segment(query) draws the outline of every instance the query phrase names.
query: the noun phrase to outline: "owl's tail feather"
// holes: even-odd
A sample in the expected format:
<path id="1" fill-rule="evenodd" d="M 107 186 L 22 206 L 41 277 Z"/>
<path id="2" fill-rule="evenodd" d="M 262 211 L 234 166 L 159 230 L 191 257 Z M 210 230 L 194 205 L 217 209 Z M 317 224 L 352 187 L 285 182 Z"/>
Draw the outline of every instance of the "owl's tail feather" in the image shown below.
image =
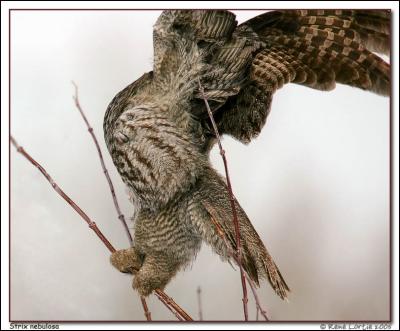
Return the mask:
<path id="1" fill-rule="evenodd" d="M 199 194 L 200 203 L 203 207 L 203 215 L 196 218 L 203 220 L 196 222 L 203 237 L 206 242 L 211 245 L 215 252 L 223 258 L 230 259 L 237 249 L 235 228 L 233 221 L 233 215 L 228 193 L 224 180 L 212 169 L 207 178 L 201 181 Z M 242 254 L 242 265 L 244 269 L 257 286 L 259 283 L 260 279 L 267 279 L 278 296 L 283 299 L 287 297 L 287 292 L 290 291 L 277 266 L 245 213 L 237 201 L 235 199 L 237 213 L 237 217 L 239 222 Z"/>

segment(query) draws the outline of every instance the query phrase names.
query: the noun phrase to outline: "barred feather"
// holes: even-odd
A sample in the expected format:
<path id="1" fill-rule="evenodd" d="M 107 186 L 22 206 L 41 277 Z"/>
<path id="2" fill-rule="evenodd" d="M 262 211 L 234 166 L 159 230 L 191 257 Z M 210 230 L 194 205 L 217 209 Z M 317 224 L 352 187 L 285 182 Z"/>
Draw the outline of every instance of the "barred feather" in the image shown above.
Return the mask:
<path id="1" fill-rule="evenodd" d="M 284 10 L 267 12 L 249 20 L 241 25 L 251 29 L 258 34 L 262 46 L 255 52 L 248 76 L 250 82 L 255 82 L 266 90 L 272 92 L 290 82 L 325 91 L 333 90 L 337 83 L 345 84 L 386 96 L 390 94 L 390 66 L 383 60 L 372 52 L 376 51 L 387 54 L 390 48 L 390 11 L 382 10 L 361 11 L 357 10 Z M 249 138 L 244 136 L 240 127 L 228 127 L 220 121 L 219 126 L 223 132 L 231 135 L 243 142 L 248 142 Z M 230 108 L 237 108 L 236 104 L 229 99 L 226 104 L 218 110 L 231 113 Z M 247 112 L 260 114 L 259 108 L 247 108 Z M 252 138 L 260 131 L 250 129 Z M 271 99 L 269 98 L 264 107 L 270 107 Z M 240 122 L 242 127 L 248 127 L 247 123 Z M 265 124 L 265 118 L 260 123 Z M 227 116 L 220 115 L 221 119 Z"/>

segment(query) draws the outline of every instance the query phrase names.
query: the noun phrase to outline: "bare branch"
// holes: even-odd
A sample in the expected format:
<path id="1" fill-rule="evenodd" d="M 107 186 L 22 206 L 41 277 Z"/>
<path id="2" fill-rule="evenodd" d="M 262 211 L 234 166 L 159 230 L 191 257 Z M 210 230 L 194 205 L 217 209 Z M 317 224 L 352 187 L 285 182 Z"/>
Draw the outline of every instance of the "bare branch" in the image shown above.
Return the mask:
<path id="1" fill-rule="evenodd" d="M 111 193 L 116 211 L 117 211 L 118 217 L 124 227 L 125 231 L 127 235 L 131 246 L 132 246 L 133 242 L 131 234 L 128 226 L 124 216 L 121 211 L 115 192 L 114 187 L 105 164 L 99 143 L 94 133 L 94 131 L 89 122 L 80 104 L 78 96 L 78 87 L 75 82 L 71 81 L 75 88 L 75 94 L 73 98 L 75 103 L 76 108 L 77 108 L 81 115 L 95 144 L 99 157 L 103 172 L 107 180 Z"/>
<path id="2" fill-rule="evenodd" d="M 33 165 L 41 172 L 51 185 L 56 192 L 75 210 L 96 234 L 108 249 L 111 252 L 115 252 L 116 250 L 93 221 L 89 217 L 56 183 L 43 167 L 24 150 L 16 141 L 11 135 L 10 140 L 12 144 L 20 154 L 21 154 Z M 183 319 L 187 321 L 192 321 L 192 318 L 171 298 L 165 293 L 158 289 L 154 291 L 158 299 L 166 305 L 168 309 L 173 310 Z M 145 316 L 148 318 L 149 314 Z M 146 315 L 146 308 L 145 313 Z"/>
<path id="3" fill-rule="evenodd" d="M 261 304 L 256 291 L 254 282 L 252 280 L 245 271 L 245 276 L 250 286 L 255 300 L 257 311 L 257 317 L 258 315 L 258 311 L 260 311 L 267 322 L 268 320 L 269 322 L 265 309 L 262 308 Z M 226 238 L 224 234 L 220 228 L 220 226 L 212 217 L 211 220 L 216 228 L 217 233 L 225 243 L 229 256 L 234 259 L 234 261 L 238 264 L 240 263 L 239 262 L 237 258 L 237 254 L 228 243 Z"/>
<path id="4" fill-rule="evenodd" d="M 20 153 L 27 159 L 40 171 L 49 182 L 55 191 L 75 210 L 96 234 L 105 245 L 112 253 L 116 250 L 100 231 L 95 222 L 93 222 L 85 212 L 65 193 L 56 183 L 41 165 L 32 158 L 23 148 L 24 147 L 19 146 L 15 139 L 11 136 L 10 138 L 11 142 L 17 150 Z"/>
<path id="5" fill-rule="evenodd" d="M 183 321 L 184 320 L 179 314 L 176 310 L 172 309 L 168 301 L 173 299 L 164 298 L 164 297 L 162 294 L 158 294 L 156 291 L 156 295 L 160 295 L 158 297 L 171 312 L 176 316 L 179 321 Z M 189 319 L 185 319 L 187 320 L 191 320 L 189 316 Z"/>
<path id="6" fill-rule="evenodd" d="M 142 296 L 140 296 L 141 301 L 144 311 L 145 316 L 147 321 L 151 321 L 152 320 L 151 318 L 151 314 L 148 308 L 147 303 L 144 297 Z"/>
<path id="7" fill-rule="evenodd" d="M 268 321 L 269 321 L 265 310 L 261 305 L 260 301 L 255 288 L 256 287 L 253 281 L 248 275 L 245 271 L 245 275 L 246 279 L 250 286 L 255 300 L 257 312 L 257 319 L 258 317 L 258 312 L 259 310 L 267 322 Z M 211 219 L 212 221 L 215 226 L 217 231 L 216 230 L 217 233 L 223 240 L 226 246 L 229 256 L 234 259 L 234 261 L 238 264 L 240 263 L 239 262 L 237 258 L 237 252 L 234 251 L 228 243 L 226 238 L 224 234 L 220 228 L 219 229 L 219 225 L 212 217 Z"/>
<path id="8" fill-rule="evenodd" d="M 253 280 L 249 277 L 247 273 L 245 275 L 246 279 L 249 284 L 253 294 L 256 304 L 257 314 L 256 318 L 258 321 L 258 312 L 260 312 L 266 321 L 269 321 L 268 317 L 266 312 L 261 305 Z"/>
<path id="9" fill-rule="evenodd" d="M 246 285 L 245 278 L 250 286 L 256 303 L 257 313 L 257 320 L 259 310 L 267 322 L 269 320 L 265 311 L 262 307 L 256 291 L 254 282 L 243 269 L 242 264 L 242 254 L 240 240 L 240 229 L 236 209 L 235 202 L 228 170 L 228 166 L 225 151 L 222 146 L 220 135 L 207 99 L 204 92 L 204 89 L 199 80 L 198 82 L 200 91 L 204 100 L 213 128 L 215 134 L 217 138 L 217 141 L 224 165 L 228 189 L 233 215 L 233 221 L 235 225 L 235 230 L 237 246 L 237 250 L 235 253 L 227 242 L 223 232 L 219 230 L 216 222 L 214 222 L 217 228 L 217 234 L 223 238 L 230 255 L 236 262 L 240 268 L 243 293 L 243 300 L 245 319 L 247 322 L 248 318 L 247 302 L 248 302 Z"/>
<path id="10" fill-rule="evenodd" d="M 100 146 L 96 137 L 94 131 L 89 122 L 80 104 L 78 93 L 78 87 L 76 83 L 72 80 L 75 90 L 75 95 L 73 96 L 74 102 L 76 107 L 80 113 L 86 125 L 94 143 L 96 147 L 102 168 L 110 189 L 115 208 L 118 214 L 118 218 L 121 222 L 123 226 L 128 237 L 129 242 L 131 247 L 133 244 L 133 240 L 128 226 L 124 216 L 121 211 L 116 195 L 114 187 L 105 164 Z M 151 321 L 151 314 L 148 309 L 146 301 L 144 297 L 140 296 L 141 301 L 144 311 L 145 316 L 148 321 Z"/>
<path id="11" fill-rule="evenodd" d="M 198 306 L 199 320 L 202 321 L 203 319 L 202 305 L 201 296 L 201 288 L 202 287 L 198 286 L 197 291 Z"/>
<path id="12" fill-rule="evenodd" d="M 226 177 L 227 185 L 233 216 L 233 221 L 235 229 L 236 240 L 237 250 L 237 262 L 240 269 L 241 279 L 243 294 L 243 307 L 244 311 L 245 321 L 248 321 L 248 307 L 247 305 L 248 301 L 246 283 L 244 272 L 242 264 L 242 253 L 240 237 L 240 230 L 235 203 L 235 199 L 233 193 L 229 174 L 227 160 L 225 154 L 225 150 L 223 149 L 220 137 L 217 126 L 214 119 L 212 112 L 209 106 L 208 101 L 204 92 L 204 89 L 201 84 L 200 80 L 198 80 L 199 89 L 204 100 L 207 110 L 210 119 L 213 127 L 214 132 L 216 136 L 219 148 L 220 154 L 223 160 Z"/>

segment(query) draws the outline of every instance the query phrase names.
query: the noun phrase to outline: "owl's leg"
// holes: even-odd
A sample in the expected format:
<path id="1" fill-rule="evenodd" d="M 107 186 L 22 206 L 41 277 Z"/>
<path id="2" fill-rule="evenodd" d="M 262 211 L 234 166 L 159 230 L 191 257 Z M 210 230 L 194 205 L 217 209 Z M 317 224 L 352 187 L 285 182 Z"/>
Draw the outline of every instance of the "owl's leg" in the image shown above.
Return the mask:
<path id="1" fill-rule="evenodd" d="M 158 289 L 163 289 L 171 279 L 176 274 L 180 267 L 180 263 L 174 262 L 172 258 L 162 253 L 153 253 L 146 255 L 142 266 L 138 273 L 135 276 L 133 282 L 133 288 L 137 290 L 141 295 L 146 296 L 152 293 L 153 290 Z"/>
<path id="2" fill-rule="evenodd" d="M 133 246 L 131 248 L 119 250 L 111 254 L 110 260 L 111 264 L 120 271 L 124 273 L 129 273 L 136 274 L 141 267 L 143 262 L 143 260 Z"/>

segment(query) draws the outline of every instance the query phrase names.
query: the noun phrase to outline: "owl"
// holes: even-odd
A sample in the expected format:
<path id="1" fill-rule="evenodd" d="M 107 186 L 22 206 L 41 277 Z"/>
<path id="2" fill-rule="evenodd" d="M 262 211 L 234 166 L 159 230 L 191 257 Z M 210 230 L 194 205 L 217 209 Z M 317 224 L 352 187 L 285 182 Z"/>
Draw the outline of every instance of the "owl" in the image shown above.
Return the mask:
<path id="1" fill-rule="evenodd" d="M 229 135 L 246 144 L 259 134 L 269 113 L 274 92 L 290 82 L 325 91 L 333 90 L 337 82 L 387 96 L 390 90 L 390 66 L 374 53 L 388 53 L 390 46 L 390 12 L 385 10 L 283 10 L 267 12 L 238 25 L 233 13 L 223 10 L 168 10 L 163 12 L 155 23 L 153 32 L 154 58 L 153 70 L 145 74 L 116 95 L 107 108 L 104 119 L 104 131 L 106 143 L 115 165 L 130 193 L 134 207 L 134 239 L 132 247 L 112 253 L 111 262 L 119 271 L 133 273 L 133 286 L 142 296 L 148 296 L 154 289 L 163 289 L 177 273 L 193 261 L 203 242 L 207 244 L 224 260 L 229 262 L 237 248 L 230 197 L 225 179 L 214 170 L 210 163 L 209 154 L 217 139 L 204 103 L 202 92 L 208 100 L 220 134 Z M 239 223 L 243 268 L 256 285 L 265 278 L 280 298 L 286 298 L 289 288 L 277 266 L 238 201 L 234 200 Z"/>

